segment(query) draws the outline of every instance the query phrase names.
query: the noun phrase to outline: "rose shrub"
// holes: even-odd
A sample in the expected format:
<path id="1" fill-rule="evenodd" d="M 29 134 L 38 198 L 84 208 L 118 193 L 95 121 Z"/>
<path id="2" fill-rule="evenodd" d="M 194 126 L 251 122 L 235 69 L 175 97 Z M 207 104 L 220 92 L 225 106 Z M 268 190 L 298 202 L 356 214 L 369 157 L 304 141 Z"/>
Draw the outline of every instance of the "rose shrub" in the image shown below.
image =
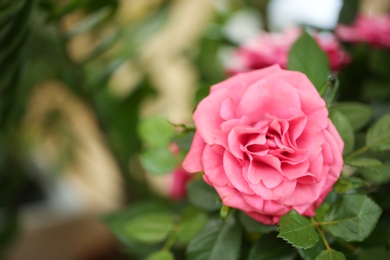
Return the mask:
<path id="1" fill-rule="evenodd" d="M 235 73 L 258 69 L 270 66 L 274 64 L 278 64 L 283 68 L 287 68 L 288 54 L 292 46 L 302 33 L 301 29 L 297 27 L 292 27 L 280 33 L 274 33 L 262 32 L 259 36 L 244 43 L 238 48 L 235 54 L 235 60 L 234 65 L 227 68 L 229 74 L 235 74 Z M 313 36 L 316 41 L 324 52 L 327 54 L 329 61 L 331 70 L 338 71 L 341 67 L 349 62 L 349 57 L 347 53 L 343 51 L 336 37 L 332 33 L 322 34 L 315 33 Z"/>
<path id="2" fill-rule="evenodd" d="M 355 43 L 360 42 L 364 42 L 369 44 L 374 47 L 379 47 L 390 48 L 390 15 L 376 16 L 369 17 L 361 14 L 362 15 L 357 16 L 355 22 L 350 26 L 341 24 L 337 26 L 335 32 L 340 39 L 346 42 Z"/>
<path id="3" fill-rule="evenodd" d="M 242 210 L 256 220 L 266 224 L 277 224 L 280 217 L 293 209 L 306 216 L 313 216 L 315 210 L 322 202 L 339 176 L 343 165 L 342 153 L 344 144 L 329 118 L 325 102 L 305 75 L 299 72 L 283 70 L 277 65 L 262 69 L 239 74 L 213 86 L 208 96 L 200 102 L 195 111 L 193 117 L 197 130 L 190 150 L 183 163 L 184 169 L 190 173 L 202 171 L 204 180 L 216 189 L 224 205 Z"/>

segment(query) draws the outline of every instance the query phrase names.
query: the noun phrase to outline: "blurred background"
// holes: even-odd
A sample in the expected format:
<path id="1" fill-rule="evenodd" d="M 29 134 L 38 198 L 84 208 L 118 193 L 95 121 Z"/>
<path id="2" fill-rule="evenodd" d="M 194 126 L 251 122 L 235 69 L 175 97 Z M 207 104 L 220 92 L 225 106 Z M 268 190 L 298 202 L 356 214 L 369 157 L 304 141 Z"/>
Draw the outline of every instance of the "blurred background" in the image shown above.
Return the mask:
<path id="1" fill-rule="evenodd" d="M 209 86 L 227 77 L 224 67 L 231 61 L 230 56 L 236 46 L 264 30 L 275 32 L 294 24 L 306 25 L 325 30 L 331 30 L 336 26 L 343 0 L 316 1 L 294 0 L 89 0 L 0 0 L 0 253 L 0 258 L 12 260 L 29 260 L 64 259 L 68 260 L 127 259 L 109 230 L 101 221 L 101 217 L 129 205 L 133 202 L 156 196 L 168 196 L 172 176 L 151 177 L 141 166 L 138 156 L 142 148 L 139 125 L 143 119 L 153 115 L 161 116 L 174 124 L 191 124 L 191 114 L 195 105 L 207 92 Z M 350 6 L 370 15 L 384 13 L 389 10 L 390 0 L 346 1 Z"/>

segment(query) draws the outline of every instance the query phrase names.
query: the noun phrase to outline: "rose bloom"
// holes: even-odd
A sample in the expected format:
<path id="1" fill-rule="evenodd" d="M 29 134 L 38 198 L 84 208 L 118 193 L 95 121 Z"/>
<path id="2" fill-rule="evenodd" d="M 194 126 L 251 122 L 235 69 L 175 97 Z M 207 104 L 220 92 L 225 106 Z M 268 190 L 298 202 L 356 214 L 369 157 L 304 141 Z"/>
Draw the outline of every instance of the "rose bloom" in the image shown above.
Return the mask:
<path id="1" fill-rule="evenodd" d="M 335 31 L 338 37 L 342 40 L 346 42 L 356 43 L 359 42 L 365 42 L 369 44 L 374 47 L 379 47 L 390 48 L 390 15 L 379 16 L 375 16 L 371 17 L 363 15 L 359 15 L 351 26 L 343 25 L 338 25 Z"/>
<path id="2" fill-rule="evenodd" d="M 227 68 L 228 73 L 233 75 L 237 73 L 266 67 L 274 64 L 278 64 L 283 68 L 287 68 L 289 50 L 302 33 L 301 29 L 297 27 L 292 27 L 280 33 L 270 33 L 264 32 L 254 39 L 244 43 L 236 52 L 234 58 L 233 65 Z M 314 38 L 321 48 L 327 54 L 332 72 L 333 71 L 337 71 L 350 60 L 348 54 L 342 50 L 338 41 L 334 35 L 330 33 L 324 34 L 316 34 L 314 34 Z"/>
<path id="3" fill-rule="evenodd" d="M 316 209 L 322 202 L 339 176 L 343 165 L 342 154 L 344 144 L 333 124 L 329 119 L 326 104 L 308 78 L 303 73 L 281 69 L 278 65 L 239 74 L 211 87 L 210 94 L 200 102 L 192 116 L 197 128 L 191 148 L 183 163 L 184 169 L 189 172 L 203 171 L 203 179 L 217 191 L 224 205 L 242 210 L 255 219 L 266 224 L 277 224 L 280 217 L 293 209 L 306 216 L 313 216 Z"/>

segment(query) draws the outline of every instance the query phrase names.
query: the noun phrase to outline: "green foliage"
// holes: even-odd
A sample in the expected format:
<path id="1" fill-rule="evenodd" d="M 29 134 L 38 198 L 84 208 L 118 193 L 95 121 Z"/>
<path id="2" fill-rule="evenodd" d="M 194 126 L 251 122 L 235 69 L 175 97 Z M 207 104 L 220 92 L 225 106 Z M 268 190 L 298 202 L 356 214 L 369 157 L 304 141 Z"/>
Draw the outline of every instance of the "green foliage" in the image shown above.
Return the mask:
<path id="1" fill-rule="evenodd" d="M 190 203 L 199 208 L 208 211 L 215 211 L 220 209 L 222 205 L 222 204 L 219 197 L 214 188 L 205 183 L 203 180 L 195 180 L 193 181 L 192 181 L 187 185 L 188 199 Z"/>
<path id="2" fill-rule="evenodd" d="M 335 111 L 330 116 L 331 119 L 333 123 L 340 135 L 344 142 L 344 149 L 343 154 L 347 154 L 351 152 L 353 150 L 354 146 L 354 135 L 352 126 L 347 117 L 342 114 L 341 112 Z"/>
<path id="3" fill-rule="evenodd" d="M 381 118 L 368 130 L 366 138 L 367 145 L 373 150 L 380 151 L 390 150 L 390 114 L 387 114 Z"/>
<path id="4" fill-rule="evenodd" d="M 177 244 L 182 245 L 187 245 L 203 227 L 206 223 L 208 220 L 208 215 L 203 212 L 191 207 L 190 207 L 183 211 L 178 227 L 178 236 L 176 242 Z"/>
<path id="5" fill-rule="evenodd" d="M 239 259 L 239 255 L 241 242 L 241 232 L 237 222 L 232 216 L 225 221 L 218 219 L 211 219 L 194 239 L 190 243 L 187 249 L 187 256 L 189 260 L 202 260 L 223 259 L 230 260 Z"/>
<path id="6" fill-rule="evenodd" d="M 259 222 L 250 217 L 246 214 L 243 212 L 239 212 L 239 218 L 240 222 L 246 231 L 247 232 L 252 233 L 256 233 L 265 234 L 274 231 L 278 231 L 278 227 L 275 225 L 266 225 Z"/>
<path id="7" fill-rule="evenodd" d="M 338 193 L 342 194 L 347 192 L 353 189 L 355 189 L 363 187 L 366 183 L 362 180 L 358 178 L 354 177 L 340 177 L 336 183 L 334 184 L 333 189 L 335 191 Z"/>
<path id="8" fill-rule="evenodd" d="M 339 200 L 332 204 L 325 216 L 324 220 L 327 224 L 323 227 L 333 235 L 347 241 L 363 241 L 373 230 L 382 212 L 381 208 L 376 203 L 366 196 L 354 194 L 355 195 L 344 195 Z"/>
<path id="9" fill-rule="evenodd" d="M 146 258 L 146 260 L 173 260 L 175 259 L 174 256 L 171 252 L 167 251 L 159 251 L 154 253 L 153 253 Z"/>
<path id="10" fill-rule="evenodd" d="M 124 229 L 124 233 L 133 239 L 137 241 L 142 243 L 151 244 L 164 241 L 173 227 L 174 223 L 173 217 L 169 214 L 159 213 L 150 213 L 131 219 L 125 224 Z"/>
<path id="11" fill-rule="evenodd" d="M 359 168 L 366 168 L 377 169 L 381 167 L 382 166 L 382 162 L 377 159 L 373 158 L 361 157 L 357 158 L 355 158 L 350 160 L 346 160 L 345 163 L 351 166 Z"/>
<path id="12" fill-rule="evenodd" d="M 324 250 L 314 259 L 317 260 L 346 260 L 346 258 L 343 253 L 337 251 L 332 249 L 331 251 L 325 250 Z"/>
<path id="13" fill-rule="evenodd" d="M 310 248 L 316 245 L 319 240 L 319 236 L 315 229 L 314 223 L 309 219 L 302 216 L 294 210 L 293 210 L 281 217 L 279 224 L 279 229 L 280 231 L 278 237 L 282 238 L 295 247 L 305 249 Z"/>
<path id="14" fill-rule="evenodd" d="M 262 260 L 275 259 L 292 260 L 296 258 L 297 253 L 292 246 L 286 243 L 281 239 L 276 238 L 275 235 L 271 233 L 261 237 L 252 247 L 249 254 L 248 260 Z"/>
<path id="15" fill-rule="evenodd" d="M 143 166 L 149 173 L 157 175 L 165 174 L 169 173 L 173 170 L 177 163 L 176 158 L 169 149 L 167 145 L 164 147 L 160 147 L 147 149 L 140 154 L 140 158 Z"/>
<path id="16" fill-rule="evenodd" d="M 358 131 L 369 123 L 373 115 L 373 110 L 371 106 L 365 104 L 354 102 L 344 102 L 342 103 L 337 103 L 330 108 L 330 112 L 331 114 L 335 111 L 337 111 L 344 115 L 347 118 L 351 125 L 354 130 L 354 131 Z"/>
<path id="17" fill-rule="evenodd" d="M 365 168 L 360 170 L 359 172 L 362 177 L 366 180 L 372 183 L 378 184 L 382 184 L 386 183 L 390 181 L 390 160 L 386 160 L 383 164 L 379 169 L 377 168 Z"/>
<path id="18" fill-rule="evenodd" d="M 359 10 L 361 0 L 342 0 L 343 4 L 341 9 L 338 22 L 344 24 L 349 24 L 353 23 L 357 14 Z"/>
<path id="19" fill-rule="evenodd" d="M 299 71 L 305 74 L 311 81 L 318 90 L 323 86 L 327 79 L 329 72 L 329 63 L 328 59 L 326 55 L 314 40 L 308 33 L 304 32 L 301 37 L 297 40 L 291 48 L 288 58 L 288 70 L 294 70 Z"/>

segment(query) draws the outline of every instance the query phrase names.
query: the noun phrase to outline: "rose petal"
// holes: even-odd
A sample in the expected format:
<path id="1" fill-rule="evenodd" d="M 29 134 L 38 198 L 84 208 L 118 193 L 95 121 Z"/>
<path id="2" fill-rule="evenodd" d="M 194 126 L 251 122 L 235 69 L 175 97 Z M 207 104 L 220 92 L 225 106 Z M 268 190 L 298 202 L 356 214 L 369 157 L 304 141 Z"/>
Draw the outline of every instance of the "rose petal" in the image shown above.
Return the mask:
<path id="1" fill-rule="evenodd" d="M 225 151 L 223 159 L 223 164 L 226 176 L 234 187 L 241 192 L 247 194 L 253 194 L 253 193 L 249 187 L 248 183 L 245 180 L 242 174 L 242 167 L 240 163 L 238 161 L 230 152 L 226 151 Z"/>
<path id="2" fill-rule="evenodd" d="M 220 109 L 223 101 L 229 98 L 229 94 L 226 89 L 222 89 L 208 96 L 199 103 L 194 113 L 193 118 L 198 131 L 202 137 L 205 142 L 210 145 L 215 143 L 215 140 L 221 131 L 221 124 L 223 123 L 223 119 L 220 116 Z"/>
<path id="3" fill-rule="evenodd" d="M 240 192 L 233 188 L 223 187 L 216 186 L 215 188 L 217 192 L 222 200 L 223 204 L 229 207 L 238 208 L 245 211 L 248 210 L 253 210 L 246 202 L 243 198 Z"/>
<path id="4" fill-rule="evenodd" d="M 283 175 L 274 168 L 262 163 L 260 163 L 253 161 L 250 166 L 247 173 L 248 179 L 252 184 L 257 184 L 261 182 L 263 182 L 266 188 L 271 189 L 275 188 L 277 186 L 281 183 L 284 178 Z"/>
<path id="5" fill-rule="evenodd" d="M 184 160 L 182 164 L 182 167 L 188 172 L 193 173 L 201 171 L 203 169 L 201 160 L 203 151 L 206 145 L 199 133 L 196 131 L 192 142 L 190 150 Z"/>
<path id="6" fill-rule="evenodd" d="M 207 177 L 207 179 L 214 187 L 219 186 L 226 186 L 230 185 L 230 183 L 226 176 L 225 171 L 223 165 L 223 154 L 217 153 L 214 149 L 207 145 L 204 150 L 202 160 L 203 165 L 204 173 Z"/>
<path id="7" fill-rule="evenodd" d="M 237 116 L 245 115 L 252 119 L 253 122 L 263 120 L 266 114 L 287 119 L 299 115 L 304 115 L 300 109 L 300 102 L 298 94 L 291 85 L 283 81 L 277 79 L 271 80 L 265 79 L 257 82 L 249 87 L 243 96 L 237 108 Z M 279 93 L 276 96 L 275 93 Z"/>

